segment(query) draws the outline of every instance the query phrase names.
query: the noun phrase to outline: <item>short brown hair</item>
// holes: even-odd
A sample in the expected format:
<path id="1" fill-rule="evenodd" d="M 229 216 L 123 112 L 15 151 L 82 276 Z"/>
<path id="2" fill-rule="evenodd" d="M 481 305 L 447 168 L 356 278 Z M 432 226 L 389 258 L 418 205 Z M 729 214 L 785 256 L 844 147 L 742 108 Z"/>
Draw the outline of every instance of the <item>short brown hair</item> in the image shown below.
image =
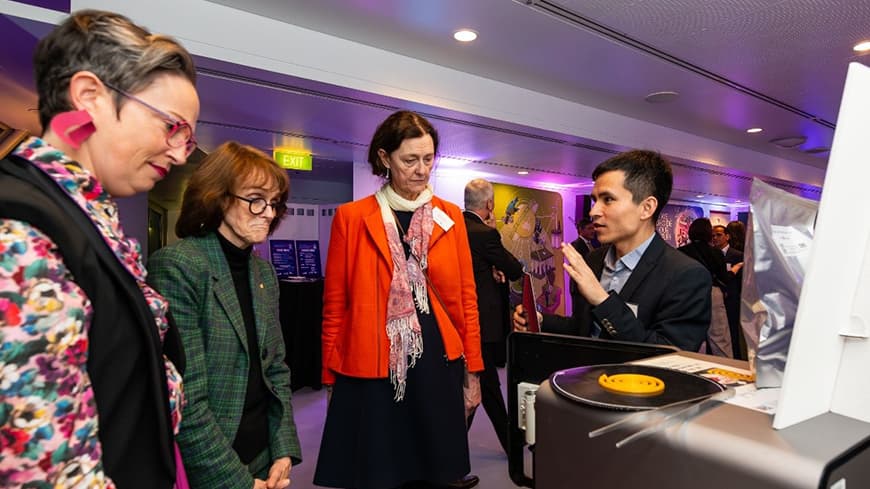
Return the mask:
<path id="1" fill-rule="evenodd" d="M 286 201 L 289 195 L 289 179 L 285 170 L 260 150 L 234 141 L 224 143 L 204 158 L 192 175 L 184 194 L 180 215 L 176 224 L 176 235 L 180 238 L 191 236 L 203 236 L 218 229 L 224 217 L 224 213 L 234 198 L 231 194 L 236 193 L 240 185 L 250 183 L 256 185 L 272 182 L 278 187 L 281 202 Z M 271 234 L 284 216 L 285 208 L 276 214 L 270 225 L 269 232 Z"/>
<path id="2" fill-rule="evenodd" d="M 90 71 L 103 81 L 128 93 L 136 93 L 147 87 L 156 76 L 168 73 L 183 76 L 194 85 L 196 76 L 193 60 L 187 50 L 171 37 L 151 33 L 120 14 L 95 10 L 83 10 L 74 13 L 38 43 L 33 60 L 38 98 L 39 117 L 44 130 L 56 114 L 74 109 L 68 98 L 69 81 L 74 74 L 81 71 Z M 123 102 L 121 94 L 116 94 L 116 104 L 119 111 Z"/>
<path id="3" fill-rule="evenodd" d="M 377 176 L 387 176 L 387 169 L 380 161 L 378 151 L 382 149 L 389 155 L 398 149 L 404 140 L 421 137 L 427 134 L 432 137 L 435 152 L 437 155 L 439 139 L 437 132 L 428 120 L 415 112 L 405 110 L 396 112 L 392 114 L 380 124 L 374 134 L 369 148 L 368 161 L 372 167 L 372 173 Z"/>

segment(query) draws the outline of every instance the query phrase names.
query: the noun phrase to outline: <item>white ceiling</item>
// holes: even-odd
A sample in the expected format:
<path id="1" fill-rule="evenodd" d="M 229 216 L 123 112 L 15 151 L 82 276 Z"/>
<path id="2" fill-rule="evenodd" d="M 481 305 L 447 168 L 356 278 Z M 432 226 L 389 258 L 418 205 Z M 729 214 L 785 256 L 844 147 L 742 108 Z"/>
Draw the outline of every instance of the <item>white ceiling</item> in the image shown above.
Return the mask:
<path id="1" fill-rule="evenodd" d="M 224 25 L 207 17 L 184 17 L 184 11 L 209 11 L 208 4 L 218 4 L 470 74 L 747 149 L 788 163 L 794 168 L 825 168 L 827 153 L 811 154 L 800 151 L 830 146 L 847 63 L 856 60 L 870 63 L 870 58 L 852 53 L 851 45 L 870 36 L 870 1 L 862 0 L 564 0 L 560 1 L 462 0 L 187 0 L 176 2 L 179 19 L 160 20 L 173 28 L 148 26 L 177 36 L 200 55 L 198 88 L 203 102 L 197 135 L 206 150 L 231 137 L 268 150 L 280 144 L 308 147 L 329 174 L 344 174 L 342 163 L 360 161 L 375 125 L 395 108 L 409 108 L 429 115 L 442 135 L 442 156 L 470 161 L 466 168 L 515 179 L 517 169 L 532 169 L 537 182 L 586 183 L 594 165 L 625 147 L 612 142 L 632 138 L 582 137 L 494 119 L 355 89 L 350 89 L 201 55 L 209 49 L 189 40 L 187 30 L 196 27 L 245 31 L 246 25 Z M 802 173 L 753 167 L 753 161 L 715 161 L 675 157 L 675 197 L 690 200 L 703 193 L 705 202 L 732 202 L 747 199 L 750 178 L 756 173 L 790 190 L 818 197 L 818 188 L 794 176 Z M 18 48 L 0 53 L 0 87 L 5 107 L 19 117 L 31 83 L 22 72 L 40 27 L 12 16 L 2 25 L 19 28 L 1 35 L 4 45 Z M 288 60 L 318 53 L 319 46 L 291 44 L 281 46 Z M 644 102 L 644 95 L 661 90 L 676 90 L 681 96 L 667 105 Z M 479 40 L 465 46 L 449 37 L 457 27 L 471 27 L 480 33 Z M 804 135 L 808 141 L 797 149 L 782 149 L 768 142 L 771 138 Z M 401 86 L 404 73 L 390 73 L 391 66 L 374 66 Z M 746 127 L 763 126 L 762 134 L 747 135 Z M 73 1 L 73 8 L 86 4 L 102 2 Z M 368 61 L 348 59 L 347 65 Z"/>
<path id="2" fill-rule="evenodd" d="M 825 158 L 777 148 L 766 141 L 777 137 L 804 135 L 809 139 L 802 149 L 829 147 L 848 61 L 864 60 L 850 49 L 857 42 L 870 36 L 870 2 L 818 0 L 582 0 L 564 1 L 459 0 L 423 1 L 395 0 L 363 1 L 329 0 L 215 0 L 224 5 L 519 86 L 816 166 L 824 166 Z M 674 104 L 658 105 L 642 102 L 646 94 L 664 90 L 675 90 L 682 95 Z M 470 45 L 457 44 L 449 35 L 463 25 L 481 33 L 479 39 Z M 757 125 L 767 130 L 751 138 L 742 131 Z M 598 24 L 596 32 L 579 24 Z M 545 8 L 560 16 L 542 12 Z"/>

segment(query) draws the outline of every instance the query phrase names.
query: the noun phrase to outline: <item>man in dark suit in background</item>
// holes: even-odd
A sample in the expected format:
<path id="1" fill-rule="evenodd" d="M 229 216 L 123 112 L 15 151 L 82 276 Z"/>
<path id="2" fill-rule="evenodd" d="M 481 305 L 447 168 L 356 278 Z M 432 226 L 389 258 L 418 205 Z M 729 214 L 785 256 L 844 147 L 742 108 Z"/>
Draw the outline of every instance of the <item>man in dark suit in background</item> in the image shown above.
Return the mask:
<path id="1" fill-rule="evenodd" d="M 594 225 L 590 218 L 584 218 L 577 222 L 576 228 L 578 233 L 578 238 L 571 243 L 571 244 L 581 256 L 585 257 L 588 253 L 599 246 L 596 244 L 596 234 Z"/>
<path id="2" fill-rule="evenodd" d="M 736 248 L 730 245 L 731 236 L 726 227 L 722 225 L 713 226 L 713 238 L 711 244 L 722 251 L 730 272 L 733 265 L 743 262 L 743 252 Z"/>
<path id="3" fill-rule="evenodd" d="M 578 234 L 578 238 L 570 243 L 584 259 L 593 249 L 599 248 L 600 244 L 597 240 L 594 225 L 590 218 L 584 218 L 577 222 L 576 227 Z M 579 291 L 575 282 L 571 280 L 569 288 L 572 299 L 572 304 L 576 304 Z"/>
<path id="4" fill-rule="evenodd" d="M 713 234 L 712 245 L 722 251 L 728 272 L 732 276 L 725 291 L 725 307 L 728 320 L 734 358 L 743 360 L 747 359 L 745 348 L 745 342 L 742 338 L 742 332 L 740 324 L 740 306 L 742 287 L 742 269 L 744 258 L 743 252 L 731 245 L 731 235 L 726 226 L 718 225 L 713 227 Z"/>
<path id="5" fill-rule="evenodd" d="M 670 164 L 656 152 L 636 150 L 618 154 L 599 165 L 592 174 L 594 184 L 592 196 L 596 202 L 590 212 L 599 240 L 604 246 L 588 254 L 585 260 L 569 245 L 561 245 L 566 261 L 565 269 L 577 285 L 582 300 L 575 304 L 572 318 L 546 314 L 540 318 L 542 331 L 619 340 L 674 345 L 687 351 L 697 351 L 705 339 L 711 316 L 711 275 L 702 265 L 668 245 L 656 232 L 655 223 L 671 192 L 673 179 Z M 513 315 L 514 329 L 524 331 L 526 325 L 525 312 L 519 304 Z"/>
<path id="6" fill-rule="evenodd" d="M 522 276 L 522 264 L 504 248 L 499 232 L 487 222 L 493 222 L 494 196 L 492 184 L 482 179 L 474 179 L 466 185 L 464 197 L 465 205 L 464 216 L 468 234 L 477 293 L 483 359 L 485 368 L 481 375 L 481 402 L 495 429 L 498 439 L 506 453 L 508 448 L 507 438 L 508 420 L 505 404 L 501 391 L 497 365 L 502 363 L 506 346 L 505 339 L 509 331 L 509 314 L 510 306 L 502 290 L 506 279 L 517 280 Z M 473 412 L 467 423 L 470 428 L 473 418 Z"/>

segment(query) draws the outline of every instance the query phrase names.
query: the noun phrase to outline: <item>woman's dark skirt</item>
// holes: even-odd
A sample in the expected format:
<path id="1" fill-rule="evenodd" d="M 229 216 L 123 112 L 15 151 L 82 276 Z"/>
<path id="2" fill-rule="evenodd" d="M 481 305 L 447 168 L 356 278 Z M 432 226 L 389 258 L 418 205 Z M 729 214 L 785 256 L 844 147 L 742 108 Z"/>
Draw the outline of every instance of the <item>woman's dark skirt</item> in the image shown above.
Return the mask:
<path id="1" fill-rule="evenodd" d="M 314 481 L 315 485 L 355 489 L 392 489 L 413 481 L 425 481 L 435 484 L 442 484 L 459 479 L 470 471 L 468 445 L 465 421 L 463 391 L 464 367 L 462 359 L 448 362 L 445 357 L 443 343 L 433 315 L 418 315 L 423 333 L 424 353 L 408 372 L 405 398 L 399 402 L 393 401 L 394 391 L 389 379 L 365 379 L 342 376 L 337 377 L 327 415 Z"/>

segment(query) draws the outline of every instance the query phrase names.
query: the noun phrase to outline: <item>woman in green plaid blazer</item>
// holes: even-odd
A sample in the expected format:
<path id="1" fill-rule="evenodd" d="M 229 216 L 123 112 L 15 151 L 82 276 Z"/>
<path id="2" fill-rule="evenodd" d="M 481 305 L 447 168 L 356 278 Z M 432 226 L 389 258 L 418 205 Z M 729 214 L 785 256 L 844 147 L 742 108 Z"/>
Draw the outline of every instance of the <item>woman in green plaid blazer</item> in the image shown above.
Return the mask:
<path id="1" fill-rule="evenodd" d="M 291 408 L 290 371 L 284 361 L 285 349 L 278 319 L 278 283 L 271 264 L 251 254 L 252 246 L 265 240 L 284 214 L 289 185 L 286 173 L 264 154 L 251 147 L 229 141 L 206 157 L 192 176 L 185 194 L 175 233 L 183 239 L 154 253 L 149 262 L 150 281 L 169 301 L 170 310 L 180 330 L 187 357 L 184 387 L 187 403 L 183 411 L 178 442 L 192 488 L 279 489 L 289 485 L 290 467 L 302 459 Z"/>

